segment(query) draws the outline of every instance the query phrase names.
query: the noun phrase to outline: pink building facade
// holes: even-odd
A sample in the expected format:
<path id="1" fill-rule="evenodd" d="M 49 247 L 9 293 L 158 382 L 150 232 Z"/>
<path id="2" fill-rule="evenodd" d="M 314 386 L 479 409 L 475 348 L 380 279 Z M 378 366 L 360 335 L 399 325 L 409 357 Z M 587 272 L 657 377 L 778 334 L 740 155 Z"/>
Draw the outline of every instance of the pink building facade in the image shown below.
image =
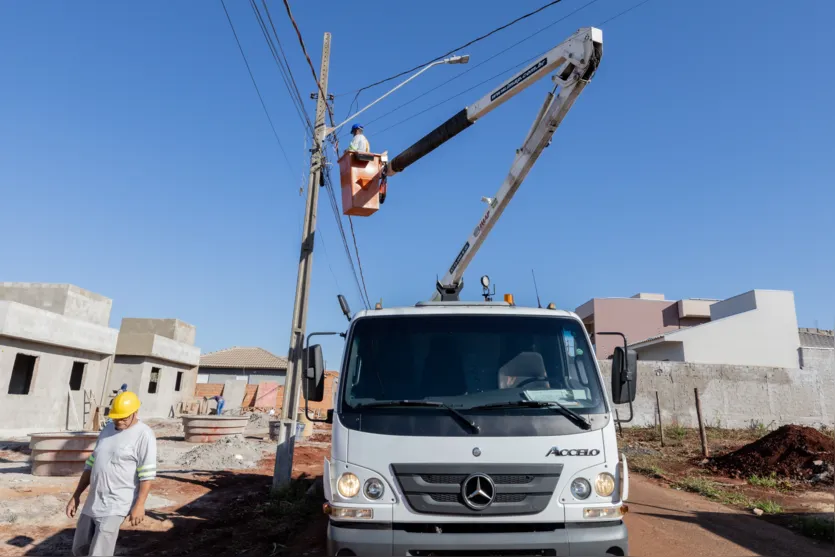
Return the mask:
<path id="1" fill-rule="evenodd" d="M 575 311 L 584 323 L 591 339 L 598 359 L 607 359 L 611 357 L 615 347 L 622 344 L 621 337 L 597 334 L 601 332 L 620 332 L 625 334 L 630 345 L 665 333 L 710 322 L 710 306 L 718 300 L 690 299 L 674 301 L 664 299 L 663 294 L 651 294 L 641 293 L 629 298 L 595 298 L 578 307 Z"/>

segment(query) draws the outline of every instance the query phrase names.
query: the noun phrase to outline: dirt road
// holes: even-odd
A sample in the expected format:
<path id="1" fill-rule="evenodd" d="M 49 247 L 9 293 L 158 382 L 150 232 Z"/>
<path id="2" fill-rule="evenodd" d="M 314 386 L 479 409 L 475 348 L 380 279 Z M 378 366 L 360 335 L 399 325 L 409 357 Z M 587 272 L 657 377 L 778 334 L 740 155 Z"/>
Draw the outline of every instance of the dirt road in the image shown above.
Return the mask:
<path id="1" fill-rule="evenodd" d="M 665 557 L 671 555 L 682 557 L 709 555 L 720 557 L 757 556 L 782 557 L 833 557 L 833 544 L 819 543 L 793 533 L 751 514 L 734 510 L 696 495 L 660 486 L 643 477 L 630 475 L 629 513 L 626 518 L 630 536 L 630 554 L 637 557 Z"/>

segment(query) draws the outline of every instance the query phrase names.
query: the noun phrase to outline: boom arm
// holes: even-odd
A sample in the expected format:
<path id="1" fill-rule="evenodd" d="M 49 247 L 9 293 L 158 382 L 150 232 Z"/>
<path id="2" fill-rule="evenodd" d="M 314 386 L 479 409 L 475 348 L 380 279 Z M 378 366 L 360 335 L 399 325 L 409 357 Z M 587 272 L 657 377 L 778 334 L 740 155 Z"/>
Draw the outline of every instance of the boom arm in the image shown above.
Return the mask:
<path id="1" fill-rule="evenodd" d="M 498 107 L 540 79 L 554 71 L 555 90 L 548 94 L 535 120 L 515 158 L 509 173 L 494 198 L 488 200 L 489 207 L 461 249 L 445 276 L 439 282 L 433 300 L 456 300 L 463 285 L 463 273 L 544 149 L 550 144 L 553 135 L 578 96 L 593 76 L 602 56 L 602 31 L 595 27 L 582 28 L 562 43 L 473 104 L 461 111 L 391 160 L 386 170 L 388 176 L 400 172 Z"/>

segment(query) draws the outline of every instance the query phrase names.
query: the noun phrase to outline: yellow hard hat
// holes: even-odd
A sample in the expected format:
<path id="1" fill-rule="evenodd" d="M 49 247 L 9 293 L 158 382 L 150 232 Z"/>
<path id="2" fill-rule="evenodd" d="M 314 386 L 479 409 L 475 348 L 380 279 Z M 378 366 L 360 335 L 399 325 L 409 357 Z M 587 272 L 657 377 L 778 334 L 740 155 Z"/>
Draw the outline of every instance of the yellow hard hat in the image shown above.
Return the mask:
<path id="1" fill-rule="evenodd" d="M 112 419 L 121 419 L 126 418 L 138 411 L 141 404 L 137 395 L 132 392 L 126 391 L 121 393 L 120 393 L 114 398 L 108 417 Z"/>

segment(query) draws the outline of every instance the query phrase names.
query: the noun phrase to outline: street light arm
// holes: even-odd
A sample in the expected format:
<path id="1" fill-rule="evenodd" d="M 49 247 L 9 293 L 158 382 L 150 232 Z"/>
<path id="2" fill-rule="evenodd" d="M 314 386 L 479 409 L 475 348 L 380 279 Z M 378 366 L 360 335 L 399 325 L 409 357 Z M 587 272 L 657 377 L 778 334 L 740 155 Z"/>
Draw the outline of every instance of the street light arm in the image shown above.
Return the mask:
<path id="1" fill-rule="evenodd" d="M 469 60 L 469 55 L 455 56 L 433 62 L 429 64 L 368 105 L 352 115 L 340 124 L 330 128 L 326 128 L 325 135 L 327 136 L 336 131 L 385 98 L 409 82 L 436 65 L 447 64 L 466 64 Z"/>

